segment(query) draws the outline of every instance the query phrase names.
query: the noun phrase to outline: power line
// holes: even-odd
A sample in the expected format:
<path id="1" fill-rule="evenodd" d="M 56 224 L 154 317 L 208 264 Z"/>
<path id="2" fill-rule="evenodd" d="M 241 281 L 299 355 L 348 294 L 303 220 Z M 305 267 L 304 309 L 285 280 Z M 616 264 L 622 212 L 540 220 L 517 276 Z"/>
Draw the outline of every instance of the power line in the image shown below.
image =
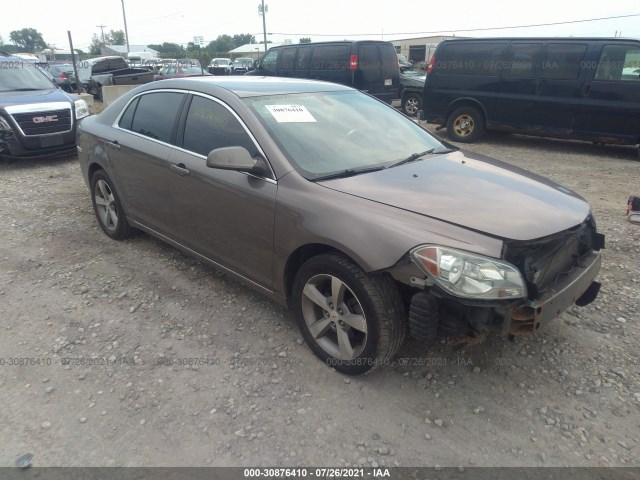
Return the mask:
<path id="1" fill-rule="evenodd" d="M 607 20 L 625 18 L 636 17 L 640 16 L 640 13 L 633 14 L 605 17 L 568 21 L 534 24 L 510 26 L 476 28 L 464 29 L 445 29 L 436 31 L 416 32 L 406 32 L 386 33 L 384 34 L 390 36 L 401 35 L 415 35 L 436 34 L 446 32 L 468 32 L 479 31 L 500 30 L 520 28 L 527 28 L 582 23 Z M 302 35 L 322 37 L 343 37 L 366 36 L 377 36 L 381 32 L 369 33 L 352 33 L 330 34 L 324 34 L 304 32 L 305 33 L 277 32 L 269 32 L 276 35 Z"/>

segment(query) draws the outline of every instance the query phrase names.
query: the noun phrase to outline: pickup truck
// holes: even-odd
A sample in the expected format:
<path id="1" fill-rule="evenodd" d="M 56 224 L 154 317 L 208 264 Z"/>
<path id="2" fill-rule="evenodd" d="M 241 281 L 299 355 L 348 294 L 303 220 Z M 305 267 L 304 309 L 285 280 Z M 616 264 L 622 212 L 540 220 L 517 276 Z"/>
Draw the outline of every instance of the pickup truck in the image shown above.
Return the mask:
<path id="1" fill-rule="evenodd" d="M 102 99 L 102 87 L 112 85 L 135 85 L 147 83 L 153 81 L 154 72 L 146 68 L 131 68 L 123 58 L 118 56 L 105 56 L 78 62 L 78 76 L 86 91 L 98 98 Z"/>

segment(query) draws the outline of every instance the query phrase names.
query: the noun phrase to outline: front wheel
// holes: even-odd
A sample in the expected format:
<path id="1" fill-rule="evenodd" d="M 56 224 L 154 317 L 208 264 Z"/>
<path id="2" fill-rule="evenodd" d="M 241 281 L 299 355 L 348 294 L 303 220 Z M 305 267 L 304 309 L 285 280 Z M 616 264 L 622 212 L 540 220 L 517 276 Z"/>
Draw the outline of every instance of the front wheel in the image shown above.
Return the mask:
<path id="1" fill-rule="evenodd" d="M 482 115 L 476 108 L 465 106 L 457 109 L 450 114 L 447 120 L 447 134 L 453 141 L 465 143 L 471 143 L 477 140 L 484 132 L 484 120 Z"/>
<path id="2" fill-rule="evenodd" d="M 402 104 L 402 108 L 403 112 L 409 116 L 416 116 L 417 112 L 422 108 L 422 96 L 417 93 L 408 93 L 403 99 Z"/>
<path id="3" fill-rule="evenodd" d="M 388 364 L 400 347 L 405 337 L 406 331 L 404 308 L 398 289 L 392 279 L 381 274 L 369 275 L 343 255 L 331 253 L 313 257 L 302 266 L 295 277 L 293 288 L 293 309 L 303 336 L 313 352 L 328 365 L 341 372 L 352 375 L 361 374 L 380 366 Z"/>

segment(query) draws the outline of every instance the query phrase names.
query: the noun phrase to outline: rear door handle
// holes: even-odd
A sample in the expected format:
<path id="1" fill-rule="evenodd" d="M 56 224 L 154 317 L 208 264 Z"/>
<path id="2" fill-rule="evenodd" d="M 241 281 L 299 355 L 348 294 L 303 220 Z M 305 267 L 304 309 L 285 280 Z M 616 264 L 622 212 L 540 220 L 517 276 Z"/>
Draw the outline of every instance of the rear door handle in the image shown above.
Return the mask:
<path id="1" fill-rule="evenodd" d="M 189 174 L 190 173 L 188 169 L 186 169 L 184 163 L 179 163 L 181 164 L 171 164 L 169 165 L 169 169 L 175 173 L 176 173 L 181 176 L 185 176 Z"/>
<path id="2" fill-rule="evenodd" d="M 105 143 L 106 143 L 112 147 L 113 149 L 118 150 L 121 148 L 118 142 L 119 141 L 113 140 L 115 141 L 105 141 Z"/>
<path id="3" fill-rule="evenodd" d="M 590 92 L 590 85 L 585 85 L 583 88 L 583 96 L 588 96 Z"/>

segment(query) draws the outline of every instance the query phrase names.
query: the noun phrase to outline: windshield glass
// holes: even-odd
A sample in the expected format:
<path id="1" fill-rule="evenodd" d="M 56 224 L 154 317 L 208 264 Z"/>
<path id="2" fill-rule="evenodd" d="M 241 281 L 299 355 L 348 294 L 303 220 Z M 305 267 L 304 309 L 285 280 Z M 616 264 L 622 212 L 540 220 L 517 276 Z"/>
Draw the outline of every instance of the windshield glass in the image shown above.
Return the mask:
<path id="1" fill-rule="evenodd" d="M 211 63 L 215 66 L 224 66 L 229 65 L 230 61 L 231 60 L 225 59 L 213 59 Z"/>
<path id="2" fill-rule="evenodd" d="M 434 137 L 396 110 L 371 97 L 355 91 L 343 91 L 257 97 L 244 99 L 266 128 L 293 165 L 309 180 L 350 169 L 360 169 L 377 166 L 382 167 L 388 166 L 415 153 L 435 149 L 436 152 L 447 148 Z"/>
<path id="3" fill-rule="evenodd" d="M 44 73 L 29 63 L 19 60 L 8 59 L 0 64 L 0 91 L 29 90 L 36 90 L 53 89 L 57 87 L 50 81 Z"/>

